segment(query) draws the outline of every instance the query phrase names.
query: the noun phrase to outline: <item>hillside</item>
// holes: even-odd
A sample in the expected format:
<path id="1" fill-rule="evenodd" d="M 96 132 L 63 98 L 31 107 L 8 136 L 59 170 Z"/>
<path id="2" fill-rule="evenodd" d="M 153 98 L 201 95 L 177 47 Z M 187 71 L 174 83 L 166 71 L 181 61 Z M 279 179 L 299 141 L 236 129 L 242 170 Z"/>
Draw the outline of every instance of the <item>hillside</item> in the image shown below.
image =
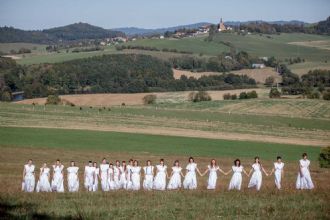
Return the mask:
<path id="1" fill-rule="evenodd" d="M 0 43 L 10 43 L 21 42 L 28 43 L 49 44 L 53 44 L 59 41 L 67 41 L 85 39 L 98 39 L 114 37 L 121 36 L 125 36 L 125 34 L 119 31 L 107 30 L 100 27 L 95 26 L 85 23 L 76 23 L 70 25 L 54 28 L 42 30 L 27 31 L 10 27 L 0 27 Z"/>

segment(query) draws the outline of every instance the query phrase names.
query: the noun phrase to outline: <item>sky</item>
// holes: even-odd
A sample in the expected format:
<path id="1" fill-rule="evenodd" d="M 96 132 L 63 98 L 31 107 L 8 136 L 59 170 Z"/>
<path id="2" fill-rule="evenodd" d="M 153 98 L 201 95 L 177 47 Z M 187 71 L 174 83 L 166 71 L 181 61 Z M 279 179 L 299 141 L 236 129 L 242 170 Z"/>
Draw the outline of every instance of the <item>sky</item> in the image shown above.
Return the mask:
<path id="1" fill-rule="evenodd" d="M 37 30 L 66 25 L 78 22 L 84 22 L 105 28 L 131 27 L 150 28 L 160 28 L 202 22 L 208 22 L 217 23 L 222 16 L 224 21 L 238 21 L 261 20 L 269 21 L 286 20 L 299 20 L 311 23 L 326 19 L 330 14 L 330 0 L 0 0 L 0 26 L 11 26 L 26 30 Z"/>

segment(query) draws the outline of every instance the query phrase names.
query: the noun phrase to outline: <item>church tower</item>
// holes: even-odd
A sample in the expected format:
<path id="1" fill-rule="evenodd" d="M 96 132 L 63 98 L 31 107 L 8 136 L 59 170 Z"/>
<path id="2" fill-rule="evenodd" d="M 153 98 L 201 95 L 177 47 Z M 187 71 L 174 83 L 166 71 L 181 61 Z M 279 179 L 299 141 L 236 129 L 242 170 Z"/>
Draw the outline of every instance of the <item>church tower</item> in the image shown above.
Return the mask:
<path id="1" fill-rule="evenodd" d="M 222 31 L 226 30 L 226 28 L 223 22 L 222 18 L 221 17 L 220 22 L 218 26 L 218 30 L 219 32 Z"/>

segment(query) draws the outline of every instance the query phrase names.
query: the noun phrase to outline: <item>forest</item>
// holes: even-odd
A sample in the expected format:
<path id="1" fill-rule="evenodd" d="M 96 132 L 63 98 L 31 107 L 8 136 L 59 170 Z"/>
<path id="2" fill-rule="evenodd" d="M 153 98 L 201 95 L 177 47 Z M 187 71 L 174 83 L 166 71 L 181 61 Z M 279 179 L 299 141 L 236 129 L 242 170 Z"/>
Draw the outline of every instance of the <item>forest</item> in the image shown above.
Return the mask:
<path id="1" fill-rule="evenodd" d="M 122 54 L 115 55 L 106 55 L 76 60 L 53 64 L 43 64 L 27 66 L 21 66 L 16 64 L 13 60 L 6 58 L 0 58 L 0 74 L 1 100 L 11 100 L 11 92 L 24 91 L 25 98 L 44 97 L 53 94 L 69 94 L 92 93 L 129 93 L 167 91 L 204 90 L 219 90 L 245 88 L 251 88 L 256 86 L 256 81 L 246 76 L 242 76 L 231 74 L 225 74 L 214 76 L 204 76 L 198 79 L 183 76 L 179 79 L 174 79 L 171 63 L 146 55 Z"/>

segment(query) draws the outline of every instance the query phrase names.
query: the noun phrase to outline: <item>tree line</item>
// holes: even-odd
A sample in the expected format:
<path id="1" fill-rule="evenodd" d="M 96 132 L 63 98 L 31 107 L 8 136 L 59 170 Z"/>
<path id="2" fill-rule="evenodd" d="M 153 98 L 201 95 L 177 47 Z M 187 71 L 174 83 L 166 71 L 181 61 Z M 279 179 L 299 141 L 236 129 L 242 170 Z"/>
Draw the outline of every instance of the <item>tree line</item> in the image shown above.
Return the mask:
<path id="1" fill-rule="evenodd" d="M 188 78 L 184 75 L 179 79 L 174 79 L 171 63 L 147 55 L 125 54 L 117 54 L 113 55 L 107 55 L 75 60 L 53 64 L 42 64 L 27 66 L 18 65 L 12 60 L 8 58 L 0 58 L 0 94 L 2 100 L 10 100 L 12 92 L 23 91 L 26 98 L 43 97 L 54 94 L 108 93 L 129 93 L 148 92 L 171 91 L 200 90 L 218 90 L 242 88 L 251 88 L 256 86 L 255 80 L 246 76 L 242 76 L 231 74 L 223 74 L 215 76 L 204 76 L 198 79 L 192 77 Z"/>

